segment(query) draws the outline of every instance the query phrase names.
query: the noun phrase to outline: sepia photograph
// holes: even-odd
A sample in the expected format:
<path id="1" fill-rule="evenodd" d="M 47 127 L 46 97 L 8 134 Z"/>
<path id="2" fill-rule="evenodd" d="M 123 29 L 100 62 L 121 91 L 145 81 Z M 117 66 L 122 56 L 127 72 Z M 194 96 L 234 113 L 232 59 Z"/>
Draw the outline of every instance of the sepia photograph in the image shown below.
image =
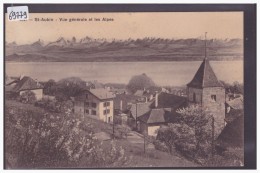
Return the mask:
<path id="1" fill-rule="evenodd" d="M 91 11 L 79 12 L 31 12 L 29 7 L 29 11 L 21 12 L 20 16 L 8 11 L 5 15 L 4 35 L 5 39 L 4 48 L 4 167 L 8 169 L 109 168 L 244 168 L 245 164 L 244 118 L 246 115 L 244 109 L 244 67 L 245 63 L 244 50 L 244 24 L 245 20 L 243 11 L 231 11 L 135 12 L 131 11 L 95 12 Z"/>

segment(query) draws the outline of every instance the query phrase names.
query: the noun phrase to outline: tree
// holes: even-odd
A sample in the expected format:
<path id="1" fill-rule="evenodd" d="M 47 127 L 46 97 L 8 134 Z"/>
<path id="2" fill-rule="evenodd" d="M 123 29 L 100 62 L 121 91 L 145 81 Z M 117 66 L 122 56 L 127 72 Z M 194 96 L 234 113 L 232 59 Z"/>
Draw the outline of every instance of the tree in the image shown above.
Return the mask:
<path id="1" fill-rule="evenodd" d="M 28 90 L 28 91 L 23 92 L 19 97 L 18 99 L 22 102 L 24 103 L 28 103 L 31 104 L 35 102 L 36 100 L 35 92 L 34 94 L 33 92 Z"/>
<path id="2" fill-rule="evenodd" d="M 52 95 L 52 97 L 55 93 L 57 88 L 55 80 L 51 79 L 50 80 L 45 83 L 44 82 L 44 86 L 43 93 L 46 95 Z"/>
<path id="3" fill-rule="evenodd" d="M 195 133 L 193 129 L 187 125 L 182 123 L 178 124 L 177 123 L 175 124 L 169 124 L 169 126 L 167 127 L 162 128 L 158 131 L 157 140 L 164 142 L 165 145 L 167 146 L 169 154 L 170 152 L 171 154 L 176 146 L 177 146 L 178 151 L 179 150 L 187 156 L 190 156 L 191 154 L 187 152 L 195 150 L 194 149 L 195 143 Z M 189 145 L 189 147 L 186 146 Z"/>
<path id="4" fill-rule="evenodd" d="M 224 86 L 227 92 L 230 93 L 240 94 L 244 94 L 244 86 L 243 84 L 236 81 L 232 84 L 227 83 L 223 81 L 220 82 L 224 85 Z"/>
<path id="5" fill-rule="evenodd" d="M 196 155 L 202 156 L 204 157 L 208 157 L 210 152 L 209 152 L 212 147 L 212 141 L 214 140 L 214 136 L 212 136 L 212 124 L 213 116 L 208 113 L 199 105 L 193 105 L 182 109 L 179 109 L 177 112 L 181 115 L 179 121 L 185 124 L 186 124 L 193 129 L 195 133 L 194 134 L 196 141 Z"/>
<path id="6" fill-rule="evenodd" d="M 244 85 L 236 81 L 236 82 L 233 83 L 233 87 L 234 93 L 243 94 L 244 94 Z"/>
<path id="7" fill-rule="evenodd" d="M 57 90 L 56 90 L 55 94 L 54 94 L 57 100 L 61 99 L 62 101 L 70 99 L 70 97 L 74 97 L 80 93 L 83 89 L 85 89 L 86 84 L 82 79 L 75 77 L 71 77 L 69 78 L 61 79 L 61 80 L 57 82 L 56 86 Z"/>
<path id="8" fill-rule="evenodd" d="M 127 86 L 127 88 L 130 92 L 134 93 L 138 90 L 144 90 L 142 89 L 156 86 L 152 79 L 149 77 L 144 73 L 145 74 L 134 76 L 132 77 L 129 82 Z"/>
<path id="9" fill-rule="evenodd" d="M 211 124 L 212 116 L 207 113 L 198 105 L 192 105 L 192 106 L 185 108 L 177 110 L 180 115 L 178 118 L 177 123 L 171 124 L 167 127 L 160 129 L 157 136 L 157 139 L 165 143 L 168 148 L 170 153 L 173 151 L 174 147 L 184 155 L 190 158 L 197 159 L 202 158 L 206 158 L 210 155 L 212 147 L 212 128 Z"/>
<path id="10" fill-rule="evenodd" d="M 106 166 L 106 164 L 122 164 L 122 161 L 125 160 L 124 150 L 117 147 L 111 151 L 104 152 L 100 147 L 101 145 L 95 136 L 92 125 L 85 121 L 79 116 L 72 114 L 68 108 L 64 114 L 57 114 L 47 113 L 40 108 L 28 109 L 25 110 L 21 108 L 19 109 L 12 107 L 7 107 L 6 111 L 5 122 L 6 135 L 5 138 L 5 145 L 6 159 L 9 164 L 10 168 L 47 168 L 70 167 L 76 167 L 80 166 L 89 167 L 94 167 L 100 163 Z M 97 159 L 101 161 L 98 163 L 94 161 Z M 110 155 L 104 155 L 104 153 L 108 153 Z M 87 160 L 90 162 L 85 162 Z"/>

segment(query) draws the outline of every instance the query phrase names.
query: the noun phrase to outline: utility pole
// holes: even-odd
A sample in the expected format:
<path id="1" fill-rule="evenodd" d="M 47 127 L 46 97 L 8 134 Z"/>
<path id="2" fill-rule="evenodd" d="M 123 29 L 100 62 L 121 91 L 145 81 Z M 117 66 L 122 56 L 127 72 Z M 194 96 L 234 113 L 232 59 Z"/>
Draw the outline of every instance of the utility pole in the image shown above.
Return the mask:
<path id="1" fill-rule="evenodd" d="M 138 131 L 137 124 L 137 101 L 136 103 L 136 119 L 135 117 L 136 121 L 135 119 L 136 127 L 136 131 Z"/>
<path id="2" fill-rule="evenodd" d="M 207 57 L 207 32 L 205 32 L 205 60 Z"/>
<path id="3" fill-rule="evenodd" d="M 114 140 L 114 135 L 115 137 L 114 132 L 114 103 L 113 105 L 113 116 L 112 121 L 113 125 L 112 123 L 113 131 L 113 138 Z"/>
<path id="4" fill-rule="evenodd" d="M 145 152 L 146 148 L 145 145 L 146 145 L 145 140 L 145 133 L 144 136 L 144 155 L 146 151 Z"/>
<path id="5" fill-rule="evenodd" d="M 215 131 L 214 124 L 214 116 L 212 116 L 212 152 L 211 150 L 212 154 L 212 158 L 214 154 L 214 135 Z"/>
<path id="6" fill-rule="evenodd" d="M 105 105 L 105 110 L 106 122 L 108 123 L 107 109 L 107 92 L 106 95 L 106 99 L 104 103 Z"/>

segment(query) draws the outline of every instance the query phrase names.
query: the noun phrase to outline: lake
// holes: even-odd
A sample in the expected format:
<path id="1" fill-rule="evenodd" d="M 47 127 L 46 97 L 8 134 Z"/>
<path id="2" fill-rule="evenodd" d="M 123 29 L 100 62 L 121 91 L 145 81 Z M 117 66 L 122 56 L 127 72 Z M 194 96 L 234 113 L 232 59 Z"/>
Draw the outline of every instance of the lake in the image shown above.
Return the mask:
<path id="1" fill-rule="evenodd" d="M 103 83 L 127 83 L 133 75 L 138 75 L 144 73 L 151 77 L 156 84 L 161 85 L 168 85 L 177 86 L 186 85 L 193 78 L 201 63 L 201 61 L 185 61 L 180 62 L 172 61 L 170 62 L 6 62 L 6 74 L 9 76 L 14 76 L 27 75 L 36 78 L 40 81 L 45 81 L 52 79 L 57 80 L 68 77 L 79 77 L 87 81 L 92 80 L 90 81 L 96 80 Z M 243 82 L 243 61 L 209 61 L 218 79 L 232 84 L 234 81 Z"/>

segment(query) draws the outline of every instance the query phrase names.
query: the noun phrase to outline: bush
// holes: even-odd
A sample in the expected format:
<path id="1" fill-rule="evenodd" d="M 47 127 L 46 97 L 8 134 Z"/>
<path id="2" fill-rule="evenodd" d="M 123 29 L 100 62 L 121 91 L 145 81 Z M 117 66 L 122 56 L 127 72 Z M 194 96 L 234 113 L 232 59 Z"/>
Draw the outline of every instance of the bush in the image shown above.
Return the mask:
<path id="1" fill-rule="evenodd" d="M 34 93 L 31 91 L 26 91 L 22 93 L 18 98 L 19 101 L 23 103 L 25 103 L 32 104 L 36 102 L 36 98 L 35 93 Z"/>
<path id="2" fill-rule="evenodd" d="M 155 148 L 156 149 L 160 151 L 167 152 L 168 152 L 168 148 L 165 143 L 158 140 L 155 140 L 153 144 L 154 144 Z"/>
<path id="3" fill-rule="evenodd" d="M 222 156 L 218 155 L 214 155 L 214 157 L 208 160 L 207 161 L 204 165 L 210 167 L 219 167 L 219 166 L 223 167 L 227 167 L 234 166 L 234 167 L 243 166 L 244 164 L 244 153 L 243 149 L 239 148 L 229 148 L 228 150 L 224 152 Z"/>
<path id="4" fill-rule="evenodd" d="M 72 101 L 69 100 L 65 101 L 61 101 L 46 99 L 45 99 L 35 102 L 35 106 L 37 106 L 45 109 L 49 111 L 49 112 L 64 113 L 68 110 L 72 110 L 73 109 L 73 105 Z"/>
<path id="5" fill-rule="evenodd" d="M 116 125 L 115 128 L 116 129 L 115 132 L 114 137 L 120 139 L 127 138 L 128 133 L 131 131 L 130 127 L 129 127 L 126 125 Z"/>
<path id="6" fill-rule="evenodd" d="M 188 143 L 184 141 L 176 141 L 175 144 L 176 149 L 180 152 L 185 156 L 192 159 L 195 158 L 196 149 L 196 145 L 193 143 Z"/>

